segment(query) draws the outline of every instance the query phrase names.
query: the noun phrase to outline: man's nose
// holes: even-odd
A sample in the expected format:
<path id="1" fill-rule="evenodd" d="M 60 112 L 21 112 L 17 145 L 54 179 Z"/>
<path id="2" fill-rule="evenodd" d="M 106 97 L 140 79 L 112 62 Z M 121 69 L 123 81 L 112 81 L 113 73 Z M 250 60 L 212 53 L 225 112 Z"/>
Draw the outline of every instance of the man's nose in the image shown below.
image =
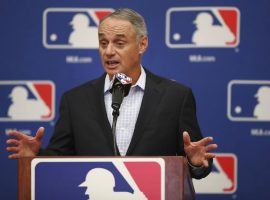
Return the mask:
<path id="1" fill-rule="evenodd" d="M 109 43 L 107 47 L 105 52 L 107 56 L 111 56 L 115 54 L 115 49 L 112 43 Z"/>

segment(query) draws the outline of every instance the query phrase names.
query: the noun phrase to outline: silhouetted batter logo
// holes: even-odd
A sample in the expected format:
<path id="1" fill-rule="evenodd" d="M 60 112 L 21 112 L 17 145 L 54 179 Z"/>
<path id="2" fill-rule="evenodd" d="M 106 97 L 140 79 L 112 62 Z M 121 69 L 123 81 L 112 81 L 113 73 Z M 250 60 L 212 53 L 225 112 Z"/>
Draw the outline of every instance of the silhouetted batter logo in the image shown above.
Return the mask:
<path id="1" fill-rule="evenodd" d="M 207 194 L 230 194 L 235 192 L 237 188 L 237 159 L 235 155 L 234 154 L 230 154 L 216 153 L 217 157 L 215 159 L 214 157 L 213 168 L 212 172 L 207 176 L 207 177 L 200 180 L 193 179 L 193 182 L 196 193 Z"/>
<path id="2" fill-rule="evenodd" d="M 270 121 L 270 81 L 264 80 L 266 81 L 260 80 L 232 80 L 228 85 L 228 91 L 227 112 L 228 118 L 233 121 Z"/>
<path id="3" fill-rule="evenodd" d="M 103 168 L 94 168 L 96 169 L 92 169 L 87 173 L 85 181 L 78 186 L 81 187 L 85 187 L 87 188 L 85 194 L 89 196 L 89 199 L 94 200 L 108 199 L 113 200 L 131 200 L 135 199 L 142 200 L 147 200 L 147 199 L 143 192 L 139 190 L 134 190 L 134 193 L 118 191 L 114 191 L 116 184 L 114 176 L 111 171 L 108 170 Z"/>
<path id="4" fill-rule="evenodd" d="M 134 159 L 126 158 L 101 158 L 97 159 L 93 158 L 77 158 L 73 159 L 69 158 L 63 158 L 47 159 L 36 159 L 32 164 L 32 200 L 57 200 L 62 196 L 69 200 L 77 199 L 78 200 L 107 200 L 165 200 L 165 164 L 163 159 L 155 158 L 138 158 Z"/>
<path id="5" fill-rule="evenodd" d="M 240 26 L 240 17 L 239 10 L 234 7 L 178 7 L 174 8 L 170 8 L 167 12 L 166 19 L 166 43 L 168 47 L 173 48 L 199 48 L 203 47 L 206 48 L 213 47 L 224 48 L 235 47 L 239 44 Z"/>
<path id="6" fill-rule="evenodd" d="M 0 117 L 0 121 L 51 121 L 54 117 L 55 91 L 55 85 L 50 81 L 0 81 Z"/>
<path id="7" fill-rule="evenodd" d="M 107 8 L 49 8 L 44 11 L 43 16 L 43 44 L 46 48 L 61 49 L 97 49 L 99 45 L 98 34 L 98 26 L 101 19 L 113 11 L 113 9 Z"/>

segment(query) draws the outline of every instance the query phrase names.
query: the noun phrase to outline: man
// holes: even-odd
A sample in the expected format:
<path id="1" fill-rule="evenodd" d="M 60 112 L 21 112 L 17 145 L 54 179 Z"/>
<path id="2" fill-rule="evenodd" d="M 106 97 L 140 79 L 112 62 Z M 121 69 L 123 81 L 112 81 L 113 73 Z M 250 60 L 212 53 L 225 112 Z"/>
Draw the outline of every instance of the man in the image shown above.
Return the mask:
<path id="1" fill-rule="evenodd" d="M 46 150 L 40 149 L 42 136 L 45 128 L 39 128 L 35 137 L 26 136 L 18 132 L 9 133 L 16 138 L 6 141 L 11 146 L 6 149 L 13 153 L 8 158 L 17 158 L 23 156 L 48 155 L 68 155 L 109 156 L 113 155 L 113 138 L 111 130 L 112 118 L 110 83 L 114 75 L 119 72 L 123 73 L 132 78 L 132 85 L 129 95 L 125 97 L 121 106 L 116 131 L 118 154 L 125 156 L 165 156 L 182 155 L 188 158 L 192 178 L 202 178 L 209 174 L 211 170 L 212 159 L 215 155 L 208 152 L 218 147 L 216 144 L 209 144 L 214 139 L 210 137 L 202 138 L 196 117 L 195 104 L 194 98 L 190 89 L 175 82 L 157 76 L 148 71 L 141 66 L 141 58 L 148 45 L 147 29 L 143 18 L 133 10 L 127 9 L 120 9 L 102 19 L 99 26 L 99 51 L 103 66 L 106 72 L 103 76 L 69 91 L 63 95 L 60 106 L 60 117 L 55 127 L 55 131 Z"/>

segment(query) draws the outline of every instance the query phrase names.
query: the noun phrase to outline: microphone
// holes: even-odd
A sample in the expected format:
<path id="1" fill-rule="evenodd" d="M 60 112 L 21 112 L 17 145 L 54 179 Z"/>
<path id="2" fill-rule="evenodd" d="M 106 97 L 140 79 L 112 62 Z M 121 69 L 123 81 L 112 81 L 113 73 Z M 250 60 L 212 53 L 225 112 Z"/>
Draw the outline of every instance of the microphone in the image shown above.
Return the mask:
<path id="1" fill-rule="evenodd" d="M 111 89 L 109 90 L 112 94 L 112 102 L 111 106 L 116 113 L 115 114 L 119 115 L 119 110 L 122 103 L 124 97 L 126 97 L 129 93 L 131 86 L 132 80 L 133 79 L 129 77 L 122 73 L 117 73 L 114 77 L 112 83 Z"/>

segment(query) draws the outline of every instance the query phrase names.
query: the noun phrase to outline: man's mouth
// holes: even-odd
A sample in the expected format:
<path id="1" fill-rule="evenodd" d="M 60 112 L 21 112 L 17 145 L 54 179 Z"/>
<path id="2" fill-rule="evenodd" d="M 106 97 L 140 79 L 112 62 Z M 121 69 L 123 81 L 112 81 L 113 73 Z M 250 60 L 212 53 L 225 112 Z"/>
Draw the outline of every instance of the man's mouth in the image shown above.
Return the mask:
<path id="1" fill-rule="evenodd" d="M 115 68 L 120 62 L 119 61 L 111 60 L 109 61 L 107 61 L 105 62 L 108 67 L 111 68 Z"/>

